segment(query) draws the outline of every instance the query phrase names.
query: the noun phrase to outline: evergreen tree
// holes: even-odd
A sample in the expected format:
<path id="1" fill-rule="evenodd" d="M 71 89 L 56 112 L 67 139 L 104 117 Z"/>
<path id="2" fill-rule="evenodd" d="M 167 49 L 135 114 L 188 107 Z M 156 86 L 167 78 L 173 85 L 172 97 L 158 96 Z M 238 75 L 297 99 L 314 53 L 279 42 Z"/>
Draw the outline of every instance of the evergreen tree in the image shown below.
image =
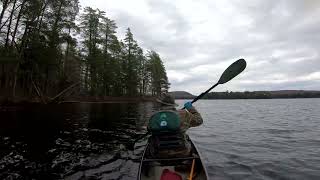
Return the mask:
<path id="1" fill-rule="evenodd" d="M 101 43 L 100 29 L 101 25 L 100 20 L 102 14 L 103 16 L 103 13 L 98 10 L 95 10 L 89 7 L 85 7 L 84 12 L 81 16 L 81 27 L 84 40 L 83 42 L 84 46 L 83 52 L 86 57 L 85 83 L 85 87 L 90 90 L 91 94 L 92 95 L 96 95 L 98 92 L 98 71 L 97 73 L 98 67 L 100 62 L 99 61 L 101 57 L 101 52 L 99 48 L 99 43 Z"/>
<path id="2" fill-rule="evenodd" d="M 124 43 L 124 48 L 125 68 L 124 66 L 125 81 L 127 82 L 126 87 L 126 91 L 129 96 L 132 96 L 137 95 L 138 87 L 138 83 L 139 79 L 138 74 L 138 65 L 139 61 L 138 60 L 138 55 L 139 47 L 137 44 L 136 40 L 133 39 L 133 35 L 131 32 L 130 28 L 128 28 L 125 36 Z"/>
<path id="3" fill-rule="evenodd" d="M 115 86 L 116 73 L 118 64 L 116 62 L 116 56 L 117 50 L 113 48 L 119 45 L 116 45 L 119 43 L 115 34 L 116 33 L 116 29 L 117 27 L 114 21 L 106 17 L 102 17 L 102 25 L 101 29 L 104 36 L 103 41 L 103 49 L 104 61 L 103 68 L 104 66 L 103 73 L 103 81 L 104 95 L 111 95 L 112 91 L 112 90 Z"/>
<path id="4" fill-rule="evenodd" d="M 159 95 L 164 91 L 168 91 L 169 87 L 170 84 L 169 84 L 165 69 L 165 68 L 162 61 L 160 57 L 156 52 L 152 51 L 150 51 L 147 56 L 148 56 L 149 60 L 149 68 L 151 79 L 151 94 L 154 95 Z"/>

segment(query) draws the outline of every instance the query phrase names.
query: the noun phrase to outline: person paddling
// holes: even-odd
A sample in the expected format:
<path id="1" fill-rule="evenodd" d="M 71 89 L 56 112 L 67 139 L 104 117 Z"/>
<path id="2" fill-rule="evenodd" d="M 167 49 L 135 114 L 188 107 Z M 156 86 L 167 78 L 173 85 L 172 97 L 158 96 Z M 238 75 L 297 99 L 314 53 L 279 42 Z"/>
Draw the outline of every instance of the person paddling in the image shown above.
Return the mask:
<path id="1" fill-rule="evenodd" d="M 191 150 L 191 145 L 189 142 L 185 133 L 190 127 L 194 127 L 199 126 L 204 122 L 199 112 L 194 107 L 191 102 L 186 102 L 184 105 L 184 109 L 176 110 L 175 106 L 176 106 L 174 99 L 171 95 L 167 93 L 163 93 L 160 97 L 155 100 L 159 103 L 160 110 L 153 115 L 150 119 L 148 129 L 152 134 L 150 142 L 152 145 L 150 149 L 150 153 L 155 156 L 159 158 L 176 157 L 183 157 L 188 156 L 192 153 Z"/>
<path id="2" fill-rule="evenodd" d="M 243 59 L 239 59 L 230 65 L 223 73 L 217 83 L 212 86 L 207 90 L 196 97 L 190 102 L 185 103 L 183 110 L 176 110 L 174 100 L 170 95 L 164 94 L 159 98 L 157 100 L 160 106 L 160 110 L 152 115 L 148 123 L 148 131 L 147 135 L 151 134 L 141 159 L 138 175 L 138 179 L 142 180 L 153 179 L 168 180 L 197 179 L 210 179 L 202 163 L 200 155 L 192 142 L 185 133 L 188 128 L 198 126 L 203 123 L 201 116 L 192 105 L 208 93 L 214 88 L 219 85 L 228 82 L 242 72 L 246 67 L 246 61 Z"/>
<path id="3" fill-rule="evenodd" d="M 200 114 L 192 104 L 191 102 L 186 102 L 183 109 L 176 110 L 175 106 L 177 106 L 174 99 L 171 95 L 167 93 L 160 94 L 162 95 L 155 100 L 160 104 L 160 110 L 170 110 L 170 109 L 178 112 L 181 122 L 181 131 L 185 132 L 185 131 L 191 127 L 193 127 L 200 126 L 203 122 L 203 120 Z"/>

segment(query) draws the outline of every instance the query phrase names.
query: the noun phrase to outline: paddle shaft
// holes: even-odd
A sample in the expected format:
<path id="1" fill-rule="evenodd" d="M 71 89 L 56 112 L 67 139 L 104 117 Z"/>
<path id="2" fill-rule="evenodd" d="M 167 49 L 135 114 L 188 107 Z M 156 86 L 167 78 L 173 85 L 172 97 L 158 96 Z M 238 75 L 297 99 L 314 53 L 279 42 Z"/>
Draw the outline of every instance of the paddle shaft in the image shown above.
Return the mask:
<path id="1" fill-rule="evenodd" d="M 200 99 L 214 88 L 218 85 L 219 85 L 219 82 L 217 83 L 210 88 L 206 91 L 202 93 L 194 99 L 193 99 L 191 103 L 193 103 L 199 100 Z M 186 108 L 184 107 L 183 107 L 182 110 Z"/>
<path id="2" fill-rule="evenodd" d="M 193 179 L 194 167 L 195 163 L 195 159 L 193 159 L 190 173 L 189 178 L 188 180 L 192 180 Z"/>
<path id="3" fill-rule="evenodd" d="M 200 99 L 214 88 L 218 85 L 219 85 L 219 82 L 217 83 L 211 87 L 206 91 L 202 93 L 194 99 L 193 100 L 191 103 L 193 103 L 199 100 Z"/>

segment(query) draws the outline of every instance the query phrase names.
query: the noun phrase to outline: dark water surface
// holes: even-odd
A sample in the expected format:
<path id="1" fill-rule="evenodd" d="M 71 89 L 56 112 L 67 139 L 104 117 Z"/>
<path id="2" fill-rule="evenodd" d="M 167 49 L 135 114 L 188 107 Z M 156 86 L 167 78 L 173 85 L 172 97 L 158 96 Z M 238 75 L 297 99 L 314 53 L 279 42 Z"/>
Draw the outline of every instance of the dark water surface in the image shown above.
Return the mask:
<path id="1" fill-rule="evenodd" d="M 146 132 L 141 129 L 152 112 L 153 107 L 153 103 L 125 104 L 93 104 L 70 104 L 23 107 L 11 107 L 1 108 L 0 115 L 0 179 L 132 179 L 136 178 L 139 157 L 143 150 L 143 139 L 141 145 L 137 142 L 135 151 L 130 151 L 127 146 L 137 134 Z"/>
<path id="2" fill-rule="evenodd" d="M 141 103 L 137 104 L 69 104 L 59 105 L 0 108 L 0 179 L 136 179 L 139 158 L 146 142 L 144 139 L 135 144 L 135 150 L 129 150 L 129 145 L 136 136 L 145 132 L 144 125 L 155 107 L 152 103 Z M 202 126 L 190 129 L 189 133 L 201 152 L 210 175 L 212 179 L 320 179 L 320 99 L 276 99 L 272 100 L 203 100 L 196 103 L 196 107 L 202 114 L 204 121 Z M 185 102 L 178 100 L 179 105 Z"/>

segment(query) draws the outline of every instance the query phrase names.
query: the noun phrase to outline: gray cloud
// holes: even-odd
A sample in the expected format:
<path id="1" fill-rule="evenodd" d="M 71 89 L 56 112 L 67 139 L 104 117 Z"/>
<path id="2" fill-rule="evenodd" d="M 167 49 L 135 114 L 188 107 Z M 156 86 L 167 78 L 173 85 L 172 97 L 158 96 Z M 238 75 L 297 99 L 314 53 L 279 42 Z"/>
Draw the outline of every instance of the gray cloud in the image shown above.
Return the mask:
<path id="1" fill-rule="evenodd" d="M 151 0 L 139 1 L 141 6 L 133 10 L 124 3 L 120 6 L 113 6 L 114 1 L 109 0 L 104 11 L 109 12 L 111 18 L 115 19 L 119 27 L 119 34 L 123 35 L 125 29 L 130 26 L 135 37 L 141 46 L 147 49 L 152 49 L 158 52 L 164 60 L 172 86 L 172 90 L 187 90 L 197 94 L 216 81 L 227 66 L 238 58 L 246 58 L 248 65 L 244 73 L 231 82 L 218 88 L 217 90 L 254 90 L 305 89 L 320 90 L 320 58 L 319 54 L 320 50 L 320 1 L 312 0 L 304 0 L 256 1 L 252 0 L 246 1 L 239 0 L 227 1 L 196 1 L 192 2 L 182 1 L 155 1 Z M 99 0 L 99 7 L 105 2 Z M 88 0 L 82 0 L 82 2 L 88 4 Z"/>

